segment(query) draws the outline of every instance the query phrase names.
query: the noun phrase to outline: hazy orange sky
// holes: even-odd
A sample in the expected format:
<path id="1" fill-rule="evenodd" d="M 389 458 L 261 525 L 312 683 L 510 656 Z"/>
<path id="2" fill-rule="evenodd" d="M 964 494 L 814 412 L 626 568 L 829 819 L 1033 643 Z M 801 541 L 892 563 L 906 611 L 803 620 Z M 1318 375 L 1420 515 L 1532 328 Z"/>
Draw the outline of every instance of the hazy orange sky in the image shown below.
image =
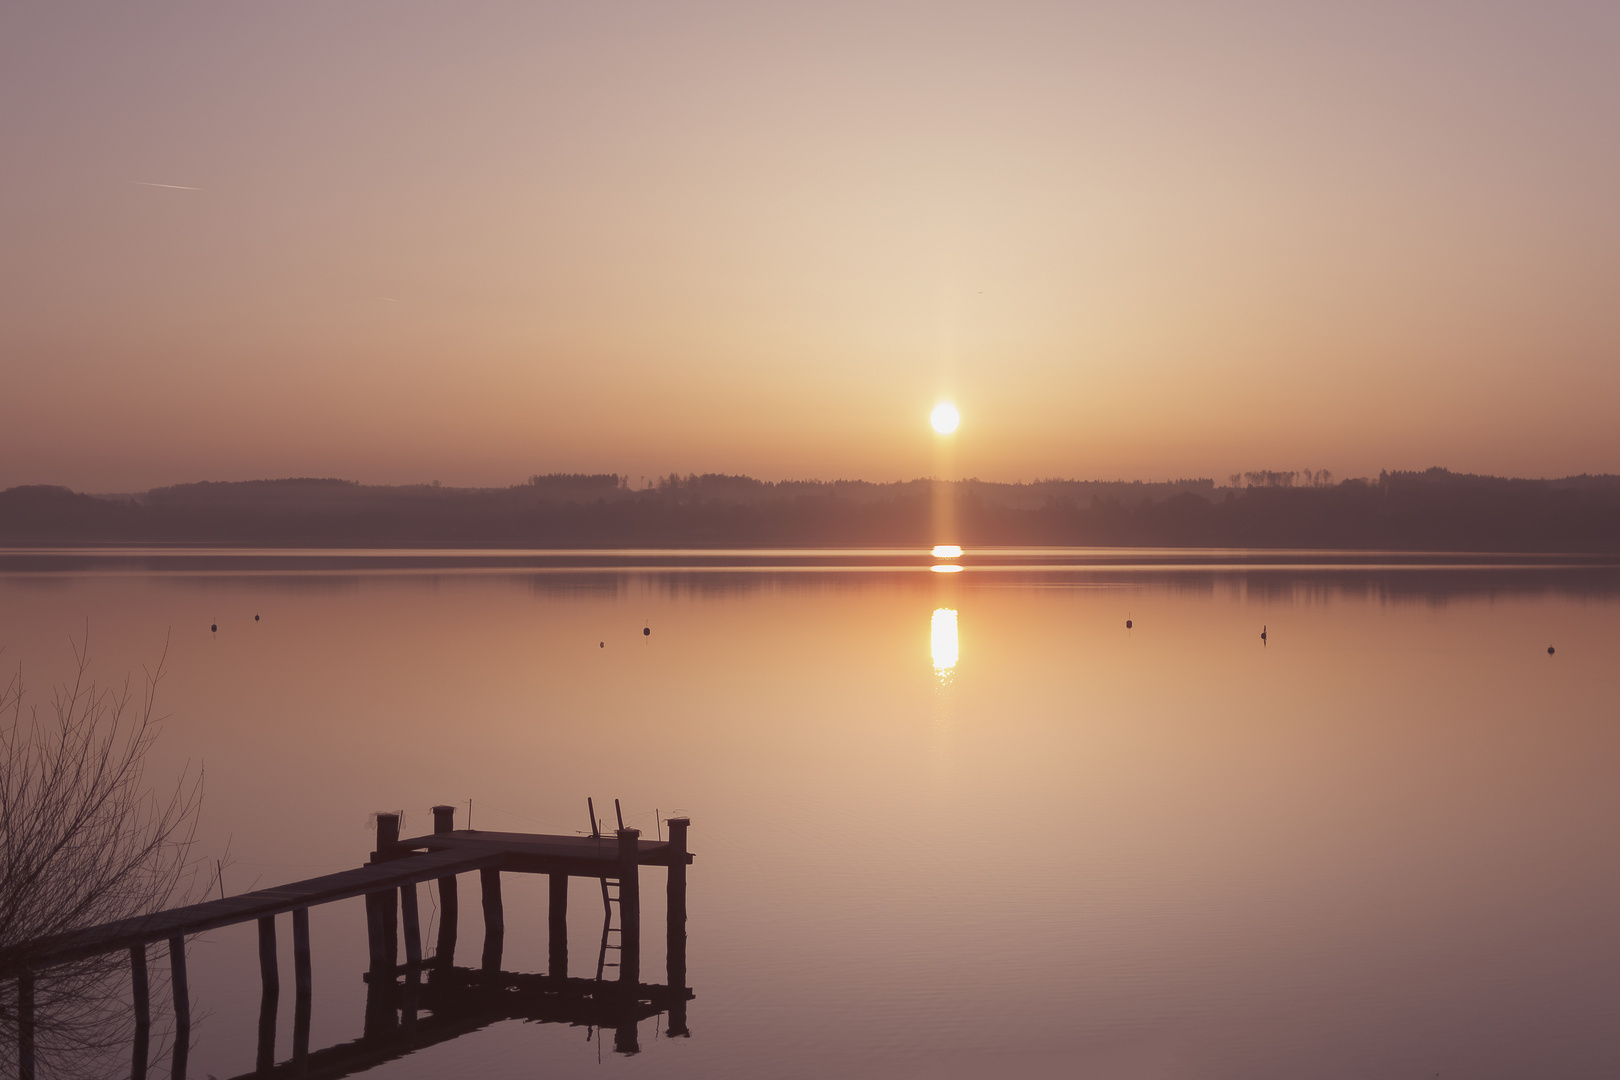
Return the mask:
<path id="1" fill-rule="evenodd" d="M 992 479 L 1217 476 L 1243 469 L 1325 467 L 1342 476 L 1432 465 L 1530 476 L 1620 468 L 1620 3 L 618 4 L 82 4 L 58 2 L 0 5 L 0 486 L 38 481 L 108 492 L 189 480 L 325 474 L 376 482 L 510 483 L 542 471 L 744 472 L 763 477 L 909 477 L 934 471 L 928 412 L 941 397 L 960 405 L 955 472 Z"/>

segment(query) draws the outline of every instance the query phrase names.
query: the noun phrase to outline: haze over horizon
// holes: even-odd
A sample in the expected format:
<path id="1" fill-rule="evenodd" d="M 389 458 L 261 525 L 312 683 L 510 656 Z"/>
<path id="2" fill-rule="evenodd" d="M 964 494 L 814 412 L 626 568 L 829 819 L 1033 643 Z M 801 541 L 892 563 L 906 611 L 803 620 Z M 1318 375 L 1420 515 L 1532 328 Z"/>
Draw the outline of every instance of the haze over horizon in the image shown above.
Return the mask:
<path id="1" fill-rule="evenodd" d="M 1620 388 L 1620 7 L 1567 0 L 1548 4 L 922 4 L 549 6 L 388 4 L 12 4 L 0 9 L 0 228 L 0 367 L 8 408 L 0 432 L 0 487 L 39 482 L 109 493 L 193 481 L 331 475 L 372 483 L 512 484 L 535 472 L 732 473 L 778 478 L 1164 479 L 1311 466 L 1345 477 L 1430 467 L 1531 478 L 1620 471 L 1615 405 Z M 928 413 L 942 399 L 961 407 L 950 469 L 941 469 Z"/>

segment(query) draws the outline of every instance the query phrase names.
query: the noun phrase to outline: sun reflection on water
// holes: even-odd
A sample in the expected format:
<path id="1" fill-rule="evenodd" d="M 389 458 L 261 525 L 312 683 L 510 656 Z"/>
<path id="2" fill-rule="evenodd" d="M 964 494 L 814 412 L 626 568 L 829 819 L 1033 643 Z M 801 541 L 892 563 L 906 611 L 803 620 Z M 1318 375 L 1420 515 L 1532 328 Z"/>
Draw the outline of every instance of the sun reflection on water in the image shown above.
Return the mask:
<path id="1" fill-rule="evenodd" d="M 941 607 L 933 612 L 931 623 L 931 655 L 936 674 L 947 676 L 958 663 L 959 649 L 957 610 Z"/>

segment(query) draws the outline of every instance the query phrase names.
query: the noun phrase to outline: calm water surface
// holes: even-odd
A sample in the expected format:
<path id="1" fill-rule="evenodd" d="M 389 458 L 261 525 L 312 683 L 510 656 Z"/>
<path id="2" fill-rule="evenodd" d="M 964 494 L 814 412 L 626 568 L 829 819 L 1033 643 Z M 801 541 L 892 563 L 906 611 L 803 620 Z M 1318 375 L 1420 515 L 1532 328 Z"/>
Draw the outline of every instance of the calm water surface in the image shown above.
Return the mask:
<path id="1" fill-rule="evenodd" d="M 506 1022 L 379 1067 L 375 1077 L 640 1075 L 650 1077 L 1611 1077 L 1620 1069 L 1620 573 L 1597 566 L 1414 567 L 1392 554 L 1344 566 L 1322 552 L 1272 560 L 1121 552 L 983 556 L 959 574 L 930 574 L 924 556 L 848 552 L 829 559 L 644 553 L 574 559 L 326 553 L 318 559 L 156 553 L 0 559 L 0 642 L 41 700 L 88 622 L 96 670 L 118 678 L 170 650 L 161 703 L 170 716 L 150 767 L 154 778 L 207 769 L 199 854 L 224 857 L 229 893 L 359 865 L 371 850 L 370 812 L 404 809 L 407 833 L 429 830 L 428 806 L 457 802 L 475 829 L 586 831 L 586 795 L 653 835 L 656 814 L 691 816 L 689 1039 L 646 1020 L 632 1058 L 579 1027 Z M 192 1076 L 251 1071 L 259 989 L 252 925 L 209 933 L 191 948 L 199 1022 Z M 358 1037 L 363 1017 L 364 914 L 359 900 L 314 909 L 314 1048 Z M 506 968 L 545 969 L 544 880 L 508 876 Z M 574 880 L 573 974 L 593 972 L 601 902 L 594 883 Z M 662 873 L 645 876 L 646 978 L 662 976 Z M 462 955 L 478 955 L 477 875 L 463 882 Z M 290 936 L 284 924 L 280 1056 L 290 1053 Z"/>

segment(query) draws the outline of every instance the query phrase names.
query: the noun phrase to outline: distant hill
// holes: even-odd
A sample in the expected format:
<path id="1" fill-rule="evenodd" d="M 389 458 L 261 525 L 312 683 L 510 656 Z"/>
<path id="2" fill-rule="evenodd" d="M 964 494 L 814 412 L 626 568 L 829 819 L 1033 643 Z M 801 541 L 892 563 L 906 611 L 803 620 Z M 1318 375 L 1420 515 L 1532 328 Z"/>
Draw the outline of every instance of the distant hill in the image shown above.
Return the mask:
<path id="1" fill-rule="evenodd" d="M 338 479 L 309 478 L 175 485 L 138 495 L 103 498 L 42 485 L 0 491 L 0 543 L 47 545 L 119 543 L 310 547 L 711 547 L 924 546 L 934 543 L 934 505 L 939 492 L 954 502 L 958 540 L 964 544 L 1384 549 L 1541 552 L 1620 552 L 1620 476 L 1582 476 L 1553 480 L 1524 480 L 1460 474 L 1437 468 L 1334 483 L 1326 474 L 1248 473 L 1246 486 L 1217 488 L 1209 478 L 1158 482 L 1043 480 L 1013 485 L 980 481 L 767 481 L 716 474 L 662 477 L 651 489 L 633 489 L 616 474 L 549 474 L 512 487 L 369 486 Z"/>

